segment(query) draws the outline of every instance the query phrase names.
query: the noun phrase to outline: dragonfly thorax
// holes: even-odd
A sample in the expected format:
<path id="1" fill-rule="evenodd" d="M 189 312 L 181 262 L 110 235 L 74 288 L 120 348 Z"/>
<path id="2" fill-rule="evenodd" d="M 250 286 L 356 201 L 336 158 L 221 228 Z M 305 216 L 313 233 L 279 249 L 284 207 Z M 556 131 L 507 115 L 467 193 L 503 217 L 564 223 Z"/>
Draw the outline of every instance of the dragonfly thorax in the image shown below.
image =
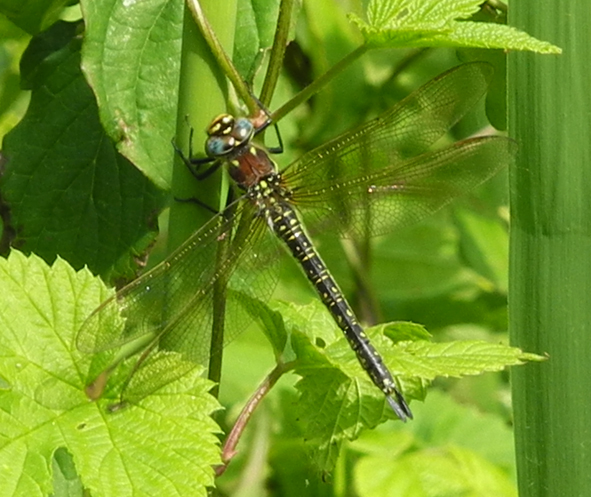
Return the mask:
<path id="1" fill-rule="evenodd" d="M 246 118 L 237 118 L 228 114 L 222 114 L 214 119 L 207 129 L 207 133 L 208 137 L 205 146 L 206 153 L 210 157 L 220 157 L 229 155 L 238 150 L 246 144 L 248 144 L 254 135 L 255 130 L 254 126 L 250 120 Z"/>
<path id="2" fill-rule="evenodd" d="M 256 184 L 249 188 L 248 192 L 248 196 L 257 206 L 259 212 L 268 215 L 272 214 L 277 205 L 287 202 L 291 199 L 292 194 L 290 190 L 285 186 L 279 173 L 272 173 L 265 177 L 260 179 Z"/>

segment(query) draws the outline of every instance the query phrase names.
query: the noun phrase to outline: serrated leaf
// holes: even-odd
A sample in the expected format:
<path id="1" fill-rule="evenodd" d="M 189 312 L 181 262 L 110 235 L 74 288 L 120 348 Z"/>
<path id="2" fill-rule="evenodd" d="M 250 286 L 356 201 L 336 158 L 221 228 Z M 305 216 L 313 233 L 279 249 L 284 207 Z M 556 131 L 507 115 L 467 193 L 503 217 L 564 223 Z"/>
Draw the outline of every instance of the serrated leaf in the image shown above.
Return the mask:
<path id="1" fill-rule="evenodd" d="M 409 25 L 431 26 L 434 31 L 443 28 L 450 19 L 467 18 L 478 11 L 481 2 L 473 0 L 440 0 L 436 1 L 414 0 L 371 0 L 367 9 L 368 24 L 378 29 L 392 29 L 399 28 L 404 29 Z"/>
<path id="2" fill-rule="evenodd" d="M 343 440 L 354 440 L 363 429 L 371 428 L 395 416 L 388 405 L 382 392 L 376 388 L 359 364 L 347 342 L 329 314 L 320 302 L 313 301 L 307 306 L 278 303 L 274 305 L 280 308 L 295 356 L 295 371 L 303 378 L 295 385 L 301 395 L 297 405 L 297 419 L 301 425 L 307 448 L 316 466 L 323 471 L 332 471 Z M 403 382 L 404 391 L 412 397 L 422 396 L 419 378 Z M 414 329 L 405 331 L 411 334 L 419 332 Z M 373 342 L 375 330 L 370 334 Z"/>
<path id="3" fill-rule="evenodd" d="M 83 50 L 83 70 L 97 97 L 101 121 L 109 136 L 116 142 L 118 151 L 132 162 L 161 189 L 169 190 L 171 181 L 171 163 L 174 153 L 171 143 L 175 130 L 179 80 L 183 7 L 183 0 L 144 0 L 140 2 L 122 2 L 118 0 L 81 0 L 86 27 L 85 40 Z"/>
<path id="4" fill-rule="evenodd" d="M 430 380 L 438 376 L 446 376 L 457 377 L 478 374 L 488 371 L 499 371 L 509 366 L 520 365 L 528 361 L 541 361 L 546 359 L 538 355 L 524 352 L 517 348 L 505 345 L 479 341 L 468 340 L 443 343 L 434 343 L 422 341 L 398 343 L 398 354 L 396 358 L 399 368 L 407 374 Z"/>
<path id="5" fill-rule="evenodd" d="M 323 471 L 331 471 L 343 441 L 355 439 L 363 429 L 372 428 L 394 416 L 386 404 L 383 394 L 374 385 L 359 364 L 347 341 L 320 302 L 314 301 L 306 306 L 278 303 L 296 359 L 294 363 L 295 371 L 303 378 L 295 385 L 301 396 L 297 406 L 297 414 L 307 446 L 316 465 Z M 458 376 L 478 374 L 487 371 L 497 371 L 509 366 L 543 358 L 508 346 L 480 341 L 459 341 L 447 343 L 431 343 L 421 338 L 427 335 L 424 327 L 411 323 L 393 323 L 366 329 L 366 333 L 383 358 L 385 363 L 398 380 L 406 398 L 423 398 L 428 382 L 438 376 Z M 383 335 L 391 335 L 397 339 L 397 332 L 415 340 L 394 342 Z"/>
<path id="6" fill-rule="evenodd" d="M 19 247 L 36 253 L 51 262 L 59 254 L 77 268 L 87 265 L 104 277 L 132 277 L 137 269 L 136 257 L 144 252 L 155 236 L 155 216 L 163 200 L 156 188 L 131 164 L 116 152 L 99 122 L 95 99 L 80 70 L 80 39 L 76 36 L 78 24 L 61 22 L 32 40 L 22 59 L 22 73 L 25 82 L 32 91 L 31 101 L 25 117 L 4 140 L 4 152 L 8 158 L 5 173 L 0 180 L 4 200 L 9 204 Z"/>
<path id="7" fill-rule="evenodd" d="M 0 375 L 8 386 L 0 390 L 0 467 L 4 468 L 0 496 L 9 495 L 45 496 L 51 492 L 51 469 L 53 456 L 64 449 L 71 454 L 82 483 L 94 495 L 207 495 L 206 487 L 213 483 L 212 464 L 219 463 L 218 428 L 208 415 L 219 406 L 208 393 L 211 383 L 199 377 L 196 370 L 139 403 L 111 413 L 107 409 L 108 401 L 89 402 L 84 393 L 86 377 L 93 358 L 82 354 L 73 347 L 75 332 L 105 292 L 104 286 L 85 269 L 77 273 L 59 258 L 51 268 L 36 256 L 26 257 L 15 251 L 6 259 L 0 259 L 0 292 L 5 296 L 0 303 Z"/>
<path id="8" fill-rule="evenodd" d="M 549 43 L 540 41 L 515 28 L 499 24 L 464 21 L 478 11 L 481 0 L 370 0 L 367 11 L 367 22 L 352 14 L 350 18 L 360 29 L 367 44 L 373 47 L 464 47 L 497 48 L 508 50 L 528 50 L 543 53 L 562 53 L 559 48 Z"/>

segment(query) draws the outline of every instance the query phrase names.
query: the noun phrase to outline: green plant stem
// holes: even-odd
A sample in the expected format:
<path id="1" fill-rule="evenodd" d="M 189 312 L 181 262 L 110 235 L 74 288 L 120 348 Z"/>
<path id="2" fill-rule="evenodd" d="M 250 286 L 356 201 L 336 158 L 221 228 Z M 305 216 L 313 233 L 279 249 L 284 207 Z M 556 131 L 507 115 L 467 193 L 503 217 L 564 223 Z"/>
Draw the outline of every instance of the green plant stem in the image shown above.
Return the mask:
<path id="1" fill-rule="evenodd" d="M 310 98 L 319 91 L 331 81 L 353 62 L 359 58 L 370 49 L 367 45 L 362 45 L 342 59 L 321 76 L 314 81 L 300 92 L 293 98 L 276 111 L 272 113 L 272 119 L 277 122 L 298 106 Z"/>
<path id="2" fill-rule="evenodd" d="M 588 48 L 591 44 L 591 32 L 588 27 L 589 7 L 588 2 L 560 2 L 556 0 L 511 2 L 509 24 L 563 47 L 563 56 L 549 56 L 512 53 L 509 57 L 509 130 L 520 146 L 517 163 L 511 172 L 511 229 L 509 307 L 511 342 L 525 351 L 549 355 L 549 361 L 512 370 L 512 382 L 519 495 L 525 497 L 588 496 L 591 490 L 591 431 L 588 426 L 591 409 L 591 304 L 589 298 L 591 282 L 591 139 L 590 111 L 591 97 L 588 87 L 591 70 Z"/>
<path id="3" fill-rule="evenodd" d="M 248 87 L 236 69 L 233 64 L 216 35 L 220 31 L 212 29 L 212 25 L 207 21 L 212 17 L 205 16 L 199 0 L 188 0 L 187 4 L 204 39 L 211 51 L 223 73 L 228 77 L 241 100 L 245 103 L 251 115 L 255 115 L 258 111 L 259 107 L 258 103 L 251 93 Z M 220 2 L 217 2 L 218 7 L 224 9 L 228 7 Z M 204 5 L 208 0 L 202 1 Z M 214 16 L 214 11 L 210 13 Z"/>
<path id="4" fill-rule="evenodd" d="M 261 103 L 267 108 L 270 104 L 278 79 L 283 62 L 291 23 L 291 17 L 293 10 L 294 0 L 282 0 L 281 2 L 275 35 L 271 52 L 268 68 L 262 88 L 260 98 Z"/>
<path id="5" fill-rule="evenodd" d="M 227 92 L 226 78 L 210 49 L 208 44 L 197 28 L 189 10 L 185 9 L 177 126 L 176 144 L 188 155 L 191 148 L 189 137 L 189 128 L 195 129 L 196 151 L 203 152 L 201 144 L 205 139 L 204 130 L 212 118 L 226 108 Z M 196 181 L 182 161 L 178 157 L 175 161 L 172 188 L 174 197 L 182 199 L 195 198 L 219 211 L 225 206 L 227 187 L 224 183 L 225 176 L 221 174 L 214 174 L 202 181 Z M 192 203 L 173 202 L 170 209 L 169 232 L 168 242 L 170 251 L 174 250 L 195 231 L 211 218 L 212 213 Z M 229 47 L 233 47 L 237 2 L 234 0 L 221 3 L 216 0 L 203 0 L 201 4 L 222 45 Z M 225 299 L 224 288 L 216 286 L 213 312 L 216 317 L 222 317 Z M 215 354 L 210 364 L 210 379 L 219 384 L 222 353 Z M 216 319 L 212 331 L 212 343 L 223 342 L 223 319 Z M 225 281 L 220 281 L 218 285 L 223 285 Z M 213 395 L 218 392 L 214 388 Z"/>

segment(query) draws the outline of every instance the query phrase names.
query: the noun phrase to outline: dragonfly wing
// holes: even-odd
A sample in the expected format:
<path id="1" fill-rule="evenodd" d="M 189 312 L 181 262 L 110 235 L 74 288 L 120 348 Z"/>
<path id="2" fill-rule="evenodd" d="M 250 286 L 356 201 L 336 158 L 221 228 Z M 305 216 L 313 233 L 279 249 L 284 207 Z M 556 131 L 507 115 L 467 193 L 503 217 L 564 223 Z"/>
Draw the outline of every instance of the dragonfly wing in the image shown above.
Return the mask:
<path id="1" fill-rule="evenodd" d="M 328 188 L 336 181 L 343 181 L 373 172 L 424 152 L 466 114 L 485 93 L 493 73 L 492 65 L 482 62 L 475 62 L 458 66 L 427 83 L 382 115 L 358 128 L 348 132 L 309 152 L 286 168 L 284 174 L 291 188 L 305 195 L 309 188 Z"/>
<path id="2" fill-rule="evenodd" d="M 212 322 L 223 315 L 225 327 L 225 341 L 229 341 L 244 329 L 252 319 L 251 301 L 243 296 L 266 301 L 273 291 L 275 280 L 272 264 L 261 264 L 257 244 L 273 243 L 264 220 L 256 215 L 255 208 L 250 202 L 240 201 L 233 217 L 229 219 L 222 214 L 215 216 L 201 229 L 194 234 L 166 260 L 122 289 L 93 312 L 83 325 L 77 336 L 77 346 L 82 351 L 92 353 L 121 348 L 125 344 L 142 339 L 138 352 L 143 350 L 157 353 L 158 357 L 151 353 L 134 374 L 133 384 L 141 384 L 134 377 L 151 380 L 142 384 L 142 389 L 153 391 L 183 374 L 188 369 L 181 367 L 167 372 L 166 366 L 173 363 L 171 351 L 181 353 L 188 367 L 196 363 L 207 364 L 210 353 Z M 225 309 L 213 303 L 227 282 Z"/>
<path id="3" fill-rule="evenodd" d="M 456 198 L 483 183 L 512 161 L 517 147 L 514 141 L 501 137 L 481 137 L 461 141 L 447 148 L 423 154 L 417 157 L 400 162 L 372 173 L 341 181 L 336 181 L 329 187 L 310 188 L 305 192 L 297 191 L 293 198 L 303 215 L 306 224 L 312 232 L 317 232 L 328 226 L 341 232 L 344 236 L 377 235 L 386 233 L 396 228 L 415 223 L 441 208 Z"/>

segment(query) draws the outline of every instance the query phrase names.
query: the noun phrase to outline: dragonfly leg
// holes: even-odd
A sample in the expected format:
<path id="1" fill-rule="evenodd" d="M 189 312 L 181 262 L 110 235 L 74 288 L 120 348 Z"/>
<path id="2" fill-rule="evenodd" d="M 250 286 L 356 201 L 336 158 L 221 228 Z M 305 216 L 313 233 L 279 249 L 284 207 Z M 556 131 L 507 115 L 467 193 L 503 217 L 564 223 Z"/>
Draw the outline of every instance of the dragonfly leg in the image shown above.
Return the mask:
<path id="1" fill-rule="evenodd" d="M 194 130 L 191 126 L 189 136 L 189 155 L 185 156 L 183 152 L 173 139 L 171 142 L 176 153 L 187 167 L 192 175 L 199 181 L 205 179 L 215 172 L 220 167 L 220 163 L 214 157 L 193 158 L 193 151 L 192 146 Z M 210 164 L 212 165 L 203 171 L 199 171 L 200 167 L 205 164 Z"/>
<path id="2" fill-rule="evenodd" d="M 174 197 L 174 200 L 181 203 L 191 203 L 199 206 L 214 214 L 218 214 L 220 212 L 199 199 L 195 197 L 187 198 L 182 198 Z"/>
<path id="3" fill-rule="evenodd" d="M 279 145 L 276 147 L 267 147 L 267 151 L 273 154 L 279 154 L 283 153 L 284 149 L 283 143 L 279 129 L 277 124 L 273 122 L 273 125 L 275 129 Z"/>

